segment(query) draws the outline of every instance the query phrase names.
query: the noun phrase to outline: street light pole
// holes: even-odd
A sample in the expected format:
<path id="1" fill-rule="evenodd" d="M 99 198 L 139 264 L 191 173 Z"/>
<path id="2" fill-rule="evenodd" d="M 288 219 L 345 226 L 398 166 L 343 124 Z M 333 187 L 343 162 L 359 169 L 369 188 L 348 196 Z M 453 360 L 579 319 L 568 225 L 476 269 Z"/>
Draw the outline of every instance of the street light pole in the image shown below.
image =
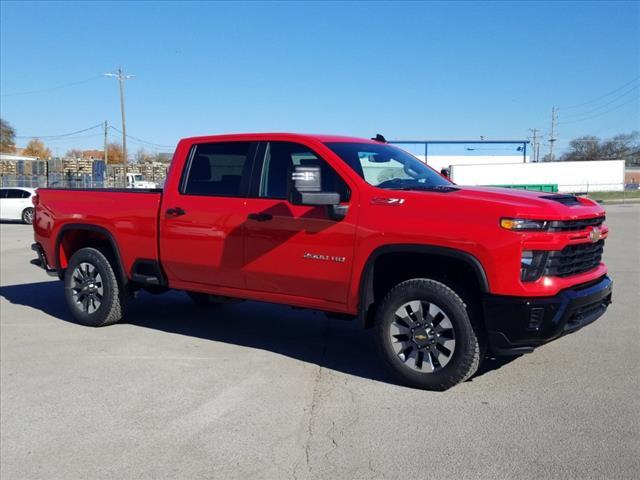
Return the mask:
<path id="1" fill-rule="evenodd" d="M 135 75 L 126 75 L 123 70 L 119 67 L 116 73 L 109 73 L 103 74 L 106 76 L 115 77 L 119 80 L 120 101 L 122 124 L 122 134 L 123 156 L 123 161 L 126 167 L 128 160 L 126 141 L 126 125 L 125 112 L 124 89 L 124 81 L 131 78 L 135 77 Z"/>

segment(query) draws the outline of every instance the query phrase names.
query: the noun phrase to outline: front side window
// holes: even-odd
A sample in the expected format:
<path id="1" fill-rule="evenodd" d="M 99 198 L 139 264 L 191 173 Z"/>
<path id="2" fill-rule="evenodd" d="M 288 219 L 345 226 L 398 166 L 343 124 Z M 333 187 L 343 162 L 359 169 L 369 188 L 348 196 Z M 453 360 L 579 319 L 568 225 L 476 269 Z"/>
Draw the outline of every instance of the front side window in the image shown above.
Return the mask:
<path id="1" fill-rule="evenodd" d="M 321 170 L 323 191 L 340 193 L 341 202 L 349 201 L 350 191 L 343 179 L 331 168 L 329 164 L 306 146 L 291 142 L 270 142 L 266 145 L 259 187 L 259 198 L 287 199 L 288 179 L 295 166 L 319 166 Z"/>
<path id="2" fill-rule="evenodd" d="M 185 194 L 220 196 L 242 196 L 241 185 L 243 177 L 246 177 L 250 162 L 248 158 L 251 147 L 251 142 L 219 142 L 221 143 L 200 144 L 193 147 L 186 176 L 183 181 L 181 192 Z"/>
<path id="3" fill-rule="evenodd" d="M 454 185 L 413 156 L 399 148 L 386 144 L 336 142 L 325 144 L 344 161 L 360 176 L 368 183 L 379 188 L 396 189 L 427 189 L 447 187 Z"/>

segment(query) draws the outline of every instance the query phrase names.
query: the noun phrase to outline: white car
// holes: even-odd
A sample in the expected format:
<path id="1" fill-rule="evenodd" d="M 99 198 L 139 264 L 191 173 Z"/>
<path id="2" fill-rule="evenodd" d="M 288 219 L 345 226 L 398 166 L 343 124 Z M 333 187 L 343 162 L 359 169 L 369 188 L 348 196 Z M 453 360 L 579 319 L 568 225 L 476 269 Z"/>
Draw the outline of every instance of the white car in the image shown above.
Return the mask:
<path id="1" fill-rule="evenodd" d="M 36 193 L 35 189 L 19 187 L 9 187 L 7 188 L 0 188 L 0 219 L 5 220 L 20 220 L 27 224 L 33 223 L 34 209 L 32 198 Z"/>

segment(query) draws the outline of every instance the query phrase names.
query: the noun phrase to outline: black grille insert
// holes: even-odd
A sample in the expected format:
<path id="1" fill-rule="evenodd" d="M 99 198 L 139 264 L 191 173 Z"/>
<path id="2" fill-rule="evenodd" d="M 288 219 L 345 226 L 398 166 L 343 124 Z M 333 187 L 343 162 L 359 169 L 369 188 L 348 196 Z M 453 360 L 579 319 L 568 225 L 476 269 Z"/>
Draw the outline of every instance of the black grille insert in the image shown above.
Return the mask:
<path id="1" fill-rule="evenodd" d="M 549 227 L 549 231 L 561 232 L 568 231 L 579 231 L 591 227 L 599 227 L 605 222 L 605 216 L 598 217 L 589 219 L 573 220 L 557 221 L 551 221 Z"/>
<path id="2" fill-rule="evenodd" d="M 567 246 L 563 250 L 557 251 L 550 251 L 548 254 L 544 275 L 564 277 L 586 272 L 595 268 L 600 264 L 602 257 L 604 245 L 604 239 L 594 243 L 585 243 Z"/>

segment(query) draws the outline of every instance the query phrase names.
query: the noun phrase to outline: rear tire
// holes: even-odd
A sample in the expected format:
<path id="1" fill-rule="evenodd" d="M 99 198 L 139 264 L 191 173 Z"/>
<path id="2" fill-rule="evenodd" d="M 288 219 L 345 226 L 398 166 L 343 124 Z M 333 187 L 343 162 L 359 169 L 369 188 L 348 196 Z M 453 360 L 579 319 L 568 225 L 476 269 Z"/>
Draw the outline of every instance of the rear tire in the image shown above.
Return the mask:
<path id="1" fill-rule="evenodd" d="M 23 223 L 27 224 L 31 224 L 33 223 L 34 213 L 34 208 L 30 207 L 28 207 L 23 210 L 21 217 Z"/>
<path id="2" fill-rule="evenodd" d="M 72 255 L 64 275 L 65 297 L 69 308 L 75 319 L 80 323 L 87 326 L 100 327 L 116 323 L 122 319 L 126 308 L 128 297 L 117 279 L 113 266 L 102 252 L 94 248 L 82 248 Z"/>
<path id="3" fill-rule="evenodd" d="M 470 320 L 465 303 L 453 290 L 444 284 L 430 279 L 412 279 L 399 284 L 388 292 L 377 312 L 375 328 L 378 350 L 383 359 L 396 378 L 405 385 L 423 389 L 440 391 L 445 390 L 465 380 L 475 373 L 480 363 L 480 342 Z"/>

